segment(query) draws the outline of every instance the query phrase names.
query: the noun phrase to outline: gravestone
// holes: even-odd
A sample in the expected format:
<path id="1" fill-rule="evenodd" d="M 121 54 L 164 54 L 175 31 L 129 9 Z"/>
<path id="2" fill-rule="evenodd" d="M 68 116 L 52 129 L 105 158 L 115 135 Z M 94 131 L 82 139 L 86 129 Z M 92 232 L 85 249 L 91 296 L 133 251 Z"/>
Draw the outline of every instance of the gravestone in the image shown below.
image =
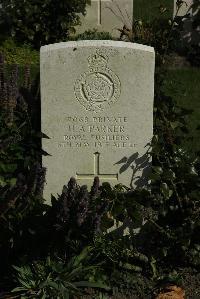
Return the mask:
<path id="1" fill-rule="evenodd" d="M 85 31 L 95 29 L 98 31 L 103 31 L 108 32 L 114 37 L 119 37 L 119 33 L 118 29 L 122 29 L 125 24 L 128 28 L 132 28 L 133 16 L 133 0 L 91 0 L 91 5 L 88 5 L 86 9 L 86 16 L 80 16 L 81 22 L 81 26 L 76 26 L 76 33 L 82 33 Z"/>
<path id="2" fill-rule="evenodd" d="M 194 1 L 192 0 L 185 0 L 181 6 L 178 12 L 178 16 L 183 16 L 187 14 L 189 11 L 190 13 L 190 8 Z M 176 6 L 177 0 L 174 0 L 174 17 L 177 11 L 177 4 Z"/>
<path id="3" fill-rule="evenodd" d="M 184 16 L 188 14 L 191 16 L 189 18 L 185 18 L 183 19 L 184 23 L 181 35 L 182 44 L 188 46 L 189 44 L 198 45 L 200 46 L 200 26 L 198 26 L 195 30 L 193 27 L 193 21 L 194 17 L 198 12 L 198 11 L 200 8 L 200 4 L 196 10 L 191 6 L 197 1 L 193 0 L 185 0 L 183 3 L 183 4 L 178 12 L 178 16 Z M 176 0 L 174 0 L 174 17 L 177 11 Z"/>
<path id="4" fill-rule="evenodd" d="M 67 183 L 71 176 L 75 177 L 80 185 L 85 184 L 91 186 L 95 176 L 99 176 L 101 182 L 107 181 L 114 185 L 121 183 L 129 187 L 142 186 L 147 183 L 147 173 L 150 168 L 150 157 L 146 153 L 153 134 L 153 108 L 154 86 L 154 49 L 150 47 L 132 43 L 113 41 L 80 41 L 60 43 L 41 47 L 41 75 L 42 117 L 42 132 L 50 138 L 43 139 L 43 148 L 49 155 L 43 157 L 43 164 L 47 169 L 46 184 L 44 192 L 44 198 L 50 201 L 50 194 L 56 195 L 61 193 L 63 185 Z"/>

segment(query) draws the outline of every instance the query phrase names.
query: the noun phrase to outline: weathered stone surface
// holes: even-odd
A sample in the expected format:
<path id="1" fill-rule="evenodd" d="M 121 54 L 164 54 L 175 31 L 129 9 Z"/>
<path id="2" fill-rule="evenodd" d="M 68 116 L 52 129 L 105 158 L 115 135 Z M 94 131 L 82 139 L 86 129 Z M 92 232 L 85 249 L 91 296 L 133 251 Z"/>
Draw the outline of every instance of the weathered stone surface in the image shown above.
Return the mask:
<path id="1" fill-rule="evenodd" d="M 49 136 L 49 139 L 43 139 L 43 148 L 50 156 L 43 156 L 43 164 L 47 169 L 47 175 L 44 196 L 49 201 L 51 193 L 55 195 L 61 192 L 63 185 L 73 176 L 77 179 L 79 184 L 91 185 L 95 176 L 99 176 L 101 181 L 108 181 L 113 185 L 121 183 L 127 186 L 141 186 L 146 183 L 145 174 L 149 167 L 149 161 L 145 154 L 148 148 L 146 145 L 150 142 L 153 132 L 153 107 L 154 85 L 154 50 L 150 47 L 131 43 L 108 41 L 81 41 L 62 43 L 41 47 L 41 84 L 42 106 L 42 132 Z"/>
<path id="2" fill-rule="evenodd" d="M 80 16 L 81 20 L 81 26 L 77 26 L 76 29 L 77 33 L 82 33 L 87 30 L 95 29 L 99 31 L 105 31 L 110 33 L 113 37 L 117 36 L 118 38 L 119 34 L 118 29 L 123 27 L 125 24 L 128 28 L 132 28 L 133 16 L 133 0 L 91 0 L 91 5 L 87 5 L 87 12 L 85 16 Z"/>

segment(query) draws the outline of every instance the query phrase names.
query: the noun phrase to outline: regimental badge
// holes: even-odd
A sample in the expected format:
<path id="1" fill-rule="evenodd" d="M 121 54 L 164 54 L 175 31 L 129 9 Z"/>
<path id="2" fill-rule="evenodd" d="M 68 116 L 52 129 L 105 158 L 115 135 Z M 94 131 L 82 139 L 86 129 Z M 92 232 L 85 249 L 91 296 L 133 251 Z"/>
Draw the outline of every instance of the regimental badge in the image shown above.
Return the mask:
<path id="1" fill-rule="evenodd" d="M 76 80 L 74 88 L 76 97 L 80 104 L 84 106 L 86 110 L 91 111 L 98 112 L 103 111 L 107 107 L 113 104 L 119 99 L 121 91 L 121 86 L 120 81 L 116 74 L 111 70 L 107 66 L 108 62 L 108 58 L 106 55 L 99 52 L 97 52 L 89 57 L 88 60 L 89 66 L 89 70 L 83 74 Z"/>

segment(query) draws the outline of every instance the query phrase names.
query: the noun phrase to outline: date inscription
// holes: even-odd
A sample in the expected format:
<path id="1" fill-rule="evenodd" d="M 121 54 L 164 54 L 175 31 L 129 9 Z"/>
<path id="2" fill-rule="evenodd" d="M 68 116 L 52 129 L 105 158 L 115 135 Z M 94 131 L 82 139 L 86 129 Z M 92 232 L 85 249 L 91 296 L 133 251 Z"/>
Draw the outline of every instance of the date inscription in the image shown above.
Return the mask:
<path id="1" fill-rule="evenodd" d="M 110 148 L 132 148 L 136 147 L 136 145 L 128 133 L 128 129 L 129 121 L 127 117 L 117 116 L 108 116 L 94 117 L 70 116 L 66 115 L 63 122 L 64 130 L 65 134 L 61 137 L 61 141 L 57 144 L 59 148 L 85 148 L 90 147 L 101 148 L 105 147 Z"/>

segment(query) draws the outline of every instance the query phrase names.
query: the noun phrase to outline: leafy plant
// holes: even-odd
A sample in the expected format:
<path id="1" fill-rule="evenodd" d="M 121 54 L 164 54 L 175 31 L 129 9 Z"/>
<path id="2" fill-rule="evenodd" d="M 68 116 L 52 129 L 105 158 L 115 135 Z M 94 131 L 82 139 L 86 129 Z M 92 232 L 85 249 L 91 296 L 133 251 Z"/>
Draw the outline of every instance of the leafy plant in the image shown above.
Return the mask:
<path id="1" fill-rule="evenodd" d="M 160 11 L 162 7 L 162 17 L 169 19 L 172 17 L 173 13 L 174 5 L 173 1 L 163 0 L 153 0 L 150 2 L 147 0 L 135 0 L 134 5 L 134 17 L 137 19 L 141 19 L 147 21 L 151 21 L 159 17 L 160 17 Z"/>
<path id="2" fill-rule="evenodd" d="M 180 48 L 182 47 L 181 42 L 182 38 L 181 34 L 184 24 L 184 20 L 187 19 L 193 20 L 189 14 L 185 16 L 179 16 L 179 12 L 183 6 L 186 6 L 185 1 L 177 0 L 176 5 L 176 11 L 174 17 L 169 17 L 167 5 L 160 4 L 158 7 L 154 7 L 155 11 L 157 11 L 156 17 L 149 21 L 145 18 L 134 19 L 132 29 L 125 26 L 121 29 L 119 29 L 120 35 L 120 39 L 139 43 L 148 45 L 154 47 L 156 54 L 156 66 L 164 66 L 167 59 L 167 55 L 176 51 L 180 53 Z M 199 5 L 199 2 L 193 5 L 196 10 Z M 195 18 L 198 18 L 197 14 Z"/>
<path id="3" fill-rule="evenodd" d="M 79 187 L 76 182 L 72 177 L 67 186 L 64 186 L 62 193 L 58 198 L 58 200 L 52 197 L 52 208 L 47 212 L 46 217 L 48 218 L 47 223 L 49 223 L 49 232 L 53 248 L 68 248 L 68 253 L 72 242 L 76 243 L 80 248 L 87 244 L 92 244 L 97 235 L 107 234 L 108 229 L 115 230 L 115 223 L 121 221 L 121 223 L 127 218 L 129 218 L 129 222 L 133 222 L 136 227 L 141 226 L 142 218 L 139 213 L 140 205 L 130 197 L 128 200 L 124 187 L 119 185 L 112 189 L 108 183 L 104 183 L 100 186 L 98 177 L 96 178 L 90 192 L 89 193 L 86 186 Z M 88 231 L 88 226 L 91 229 Z"/>
<path id="4" fill-rule="evenodd" d="M 35 262 L 30 266 L 14 267 L 17 272 L 16 278 L 18 282 L 21 286 L 16 288 L 11 292 L 16 293 L 21 295 L 19 296 L 25 296 L 25 298 L 58 298 L 62 299 L 72 298 L 71 296 L 74 294 L 82 294 L 81 288 L 96 288 L 108 290 L 110 288 L 107 286 L 102 284 L 102 283 L 86 281 L 84 280 L 90 278 L 91 271 L 96 270 L 97 266 L 88 264 L 89 260 L 89 255 L 92 248 L 86 247 L 82 251 L 78 256 L 74 256 L 70 261 L 57 260 L 52 260 L 49 256 L 45 262 Z"/>
<path id="5" fill-rule="evenodd" d="M 34 65 L 35 67 L 40 64 L 39 63 L 39 55 L 38 51 L 34 50 L 33 50 L 31 46 L 27 44 L 22 45 L 18 45 L 12 38 L 7 38 L 0 46 L 0 53 L 2 53 L 4 57 L 4 61 L 5 63 L 10 65 L 15 64 L 17 64 L 21 66 L 30 65 L 30 66 Z"/>
<path id="6" fill-rule="evenodd" d="M 153 154 L 154 164 L 152 176 L 152 189 L 151 193 L 152 199 L 152 207 L 158 212 L 157 216 L 156 225 L 154 225 L 155 233 L 150 242 L 145 246 L 146 250 L 149 246 L 149 252 L 154 249 L 154 255 L 157 261 L 161 260 L 163 265 L 181 265 L 189 263 L 191 251 L 196 242 L 199 243 L 198 237 L 194 242 L 194 235 L 199 226 L 198 216 L 199 214 L 199 189 L 200 185 L 199 168 L 199 156 L 187 153 L 181 146 L 181 142 L 185 129 L 184 114 L 188 112 L 177 108 L 171 103 L 171 98 L 167 98 L 161 93 L 158 97 L 159 102 L 162 107 L 157 104 L 157 108 L 155 112 L 155 133 L 153 147 Z"/>
<path id="7" fill-rule="evenodd" d="M 38 1 L 33 0 L 29 1 L 15 0 L 13 1 L 1 0 L 2 7 L 0 13 L 0 17 L 2 26 L 7 29 L 8 35 L 14 37 L 21 42 L 27 42 L 34 46 L 37 50 L 42 45 L 61 41 L 68 38 L 70 30 L 74 30 L 75 25 L 79 24 L 79 13 L 85 14 L 86 3 L 90 3 L 90 1 L 84 0 L 67 0 L 58 2 L 54 0 Z"/>
<path id="8" fill-rule="evenodd" d="M 156 66 L 154 116 L 154 135 L 152 143 L 152 152 L 153 164 L 151 177 L 152 182 L 149 196 L 146 196 L 146 203 L 154 212 L 145 217 L 146 222 L 140 232 L 137 244 L 144 255 L 148 257 L 152 273 L 154 278 L 158 278 L 162 276 L 165 271 L 169 272 L 180 267 L 185 267 L 188 263 L 193 267 L 199 268 L 199 245 L 200 241 L 196 233 L 199 228 L 199 202 L 200 178 L 199 165 L 200 157 L 199 152 L 187 152 L 182 143 L 183 139 L 188 138 L 188 132 L 186 120 L 185 118 L 191 111 L 178 107 L 173 98 L 164 94 L 163 89 L 165 77 L 165 70 L 160 66 L 165 66 L 166 55 L 173 47 L 175 38 L 179 36 L 179 31 L 180 27 L 176 24 L 177 15 L 175 19 L 169 22 L 166 20 L 162 20 L 162 24 L 158 19 L 151 23 L 145 23 L 136 21 L 132 30 L 124 27 L 121 33 L 121 38 L 125 37 L 130 40 L 137 41 L 154 46 L 156 51 Z M 177 1 L 177 14 L 182 5 L 184 5 L 183 1 Z M 142 199 L 142 195 L 139 191 L 138 197 Z"/>
<path id="9" fill-rule="evenodd" d="M 111 40 L 113 39 L 110 33 L 108 32 L 99 32 L 95 29 L 91 30 L 88 30 L 81 34 L 76 35 L 74 38 L 76 40 Z M 70 39 L 72 39 L 71 36 Z"/>
<path id="10" fill-rule="evenodd" d="M 30 68 L 26 66 L 21 73 L 16 65 L 9 67 L 5 64 L 2 55 L 0 55 L 0 93 L 1 97 L 0 108 L 0 124 L 1 128 L 0 137 L 0 224 L 1 228 L 0 233 L 0 247 L 1 263 L 0 270 L 3 275 L 4 270 L 9 273 L 10 263 L 19 256 L 17 252 L 21 250 L 23 256 L 23 244 L 26 248 L 30 248 L 24 240 L 27 238 L 28 243 L 33 237 L 34 231 L 33 229 L 35 220 L 41 216 L 44 210 L 43 201 L 41 196 L 44 182 L 45 169 L 41 168 L 41 143 L 40 122 L 38 122 L 37 112 L 39 108 L 38 101 L 39 94 L 37 81 L 31 82 L 31 78 Z M 19 87 L 22 83 L 24 87 Z"/>
<path id="11" fill-rule="evenodd" d="M 21 172 L 25 173 L 35 163 L 40 162 L 41 152 L 41 146 L 40 121 L 39 117 L 37 116 L 40 108 L 39 100 L 38 77 L 35 82 L 31 82 L 31 75 L 29 67 L 24 67 L 23 71 L 24 75 L 20 77 L 19 69 L 17 65 L 12 66 L 10 70 L 9 69 L 4 62 L 3 56 L 1 54 L 0 63 L 0 89 L 1 95 L 0 112 L 2 116 L 0 120 L 1 129 L 0 136 L 0 143 L 1 147 L 0 158 L 1 163 L 0 168 L 1 186 L 12 181 L 16 181 L 17 175 Z M 19 87 L 22 80 L 23 80 L 23 87 Z"/>

